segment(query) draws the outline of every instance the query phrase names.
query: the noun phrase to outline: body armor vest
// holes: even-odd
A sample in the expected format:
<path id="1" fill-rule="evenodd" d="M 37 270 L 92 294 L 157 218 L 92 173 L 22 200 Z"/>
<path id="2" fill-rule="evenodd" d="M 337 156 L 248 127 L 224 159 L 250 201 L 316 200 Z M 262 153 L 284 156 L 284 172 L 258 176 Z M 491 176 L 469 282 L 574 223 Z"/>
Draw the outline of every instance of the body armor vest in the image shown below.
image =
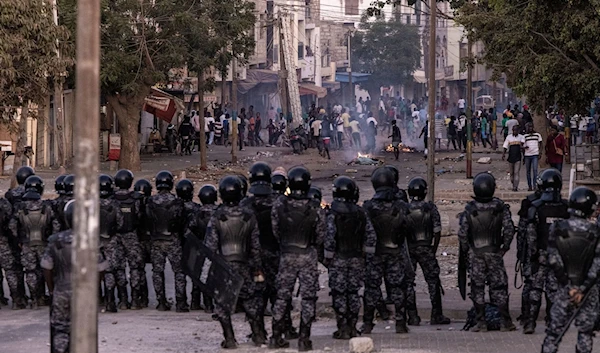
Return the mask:
<path id="1" fill-rule="evenodd" d="M 19 218 L 21 226 L 23 227 L 24 237 L 23 241 L 27 243 L 36 244 L 41 244 L 46 240 L 45 237 L 46 231 L 48 224 L 49 218 L 43 206 L 38 210 L 19 210 Z"/>
<path id="2" fill-rule="evenodd" d="M 556 239 L 556 246 L 564 265 L 565 273 L 569 280 L 569 284 L 577 286 L 582 285 L 587 277 L 589 269 L 592 265 L 594 259 L 597 242 L 597 234 L 593 231 L 576 231 L 569 228 L 567 222 L 561 222 L 559 235 Z"/>
<path id="3" fill-rule="evenodd" d="M 468 205 L 467 215 L 467 219 L 469 223 L 469 241 L 472 248 L 476 254 L 489 253 L 495 253 L 499 251 L 503 242 L 502 229 L 503 214 L 504 204 L 500 204 L 496 207 L 487 209 L 477 209 L 472 205 Z"/>
<path id="4" fill-rule="evenodd" d="M 430 246 L 433 239 L 433 226 L 431 214 L 431 207 L 429 203 L 425 203 L 420 207 L 410 207 L 407 216 L 408 245 L 412 247 L 421 246 Z"/>
<path id="5" fill-rule="evenodd" d="M 392 208 L 389 210 L 375 210 L 369 200 L 364 205 L 370 217 L 377 236 L 376 254 L 398 254 L 400 251 L 400 247 L 404 241 L 404 233 L 401 228 L 403 224 L 403 215 L 398 206 L 393 204 Z"/>
<path id="6" fill-rule="evenodd" d="M 109 239 L 116 234 L 117 230 L 117 211 L 114 205 L 109 205 L 100 207 L 100 237 L 103 239 Z"/>
<path id="7" fill-rule="evenodd" d="M 547 203 L 537 199 L 532 205 L 535 209 L 535 213 L 537 213 L 537 223 L 536 227 L 537 239 L 537 246 L 538 250 L 547 250 L 550 226 L 556 219 L 565 219 L 569 218 L 568 207 L 567 203 Z M 535 220 L 535 214 L 529 217 L 531 221 Z"/>
<path id="8" fill-rule="evenodd" d="M 272 206 L 270 206 L 254 203 L 253 206 L 257 220 L 258 225 L 260 234 L 260 240 L 261 248 L 267 250 L 274 252 L 279 251 L 279 245 L 277 240 L 274 236 L 272 228 L 272 224 L 271 217 Z"/>
<path id="9" fill-rule="evenodd" d="M 332 211 L 335 216 L 336 236 L 335 234 L 336 244 L 335 254 L 340 258 L 345 259 L 362 256 L 365 236 L 366 218 L 363 212 L 354 204 L 345 204 L 344 210 L 340 210 L 337 206 L 338 201 L 334 201 L 332 205 Z"/>
<path id="10" fill-rule="evenodd" d="M 247 262 L 249 257 L 250 243 L 254 224 L 251 220 L 251 216 L 246 213 L 242 213 L 238 215 L 227 215 L 222 211 L 217 211 L 216 217 L 217 221 L 216 227 L 219 232 L 220 252 L 227 261 L 234 262 Z"/>
<path id="11" fill-rule="evenodd" d="M 315 229 L 318 216 L 317 211 L 311 202 L 307 201 L 305 205 L 301 206 L 293 206 L 289 204 L 288 200 L 285 200 L 282 207 L 278 210 L 279 214 L 280 230 L 280 245 L 282 253 L 306 252 L 315 241 Z"/>
<path id="12" fill-rule="evenodd" d="M 158 205 L 150 202 L 147 206 L 150 212 L 152 225 L 151 230 L 151 238 L 155 240 L 171 240 L 175 232 L 174 217 L 172 207 L 176 204 L 177 200 L 175 199 L 165 204 Z"/>
<path id="13" fill-rule="evenodd" d="M 138 221 L 137 216 L 135 213 L 135 205 L 136 199 L 132 198 L 130 194 L 116 194 L 115 199 L 119 202 L 120 209 L 123 215 L 123 226 L 120 232 L 126 233 L 133 232 L 137 227 Z"/>
<path id="14" fill-rule="evenodd" d="M 143 241 L 150 240 L 151 236 L 150 235 L 150 228 L 151 230 L 150 223 L 145 212 L 141 212 L 141 217 L 138 224 L 137 228 L 138 238 Z M 142 210 L 146 210 L 146 199 L 138 193 L 133 194 L 134 199 L 140 200 L 140 206 Z"/>
<path id="15" fill-rule="evenodd" d="M 54 243 L 56 248 L 56 258 L 54 262 L 54 271 L 55 290 L 67 290 L 71 288 L 71 272 L 72 264 L 71 260 L 72 252 L 72 231 L 70 230 L 61 233 Z"/>

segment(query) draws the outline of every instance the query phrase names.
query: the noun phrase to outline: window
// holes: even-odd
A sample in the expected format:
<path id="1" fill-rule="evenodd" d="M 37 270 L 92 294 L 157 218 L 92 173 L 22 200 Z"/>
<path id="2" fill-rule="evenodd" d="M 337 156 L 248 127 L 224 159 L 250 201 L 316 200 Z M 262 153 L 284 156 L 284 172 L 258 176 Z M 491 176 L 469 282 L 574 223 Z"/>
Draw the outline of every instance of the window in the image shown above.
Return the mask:
<path id="1" fill-rule="evenodd" d="M 355 16 L 359 15 L 359 7 L 358 0 L 346 0 L 345 3 L 345 15 L 348 15 Z"/>
<path id="2" fill-rule="evenodd" d="M 298 59 L 303 59 L 304 57 L 304 43 L 302 42 L 298 42 Z"/>
<path id="3" fill-rule="evenodd" d="M 263 14 L 261 14 L 258 28 L 259 35 L 259 39 L 264 39 L 265 21 L 265 15 Z"/>
<path id="4" fill-rule="evenodd" d="M 407 15 L 406 18 L 406 24 L 409 25 L 411 24 L 411 15 Z"/>
<path id="5" fill-rule="evenodd" d="M 310 0 L 306 0 L 305 3 L 305 19 L 312 19 L 311 12 L 310 4 Z"/>
<path id="6" fill-rule="evenodd" d="M 277 44 L 274 44 L 273 47 L 273 63 L 276 64 L 278 63 L 279 55 L 279 49 Z"/>

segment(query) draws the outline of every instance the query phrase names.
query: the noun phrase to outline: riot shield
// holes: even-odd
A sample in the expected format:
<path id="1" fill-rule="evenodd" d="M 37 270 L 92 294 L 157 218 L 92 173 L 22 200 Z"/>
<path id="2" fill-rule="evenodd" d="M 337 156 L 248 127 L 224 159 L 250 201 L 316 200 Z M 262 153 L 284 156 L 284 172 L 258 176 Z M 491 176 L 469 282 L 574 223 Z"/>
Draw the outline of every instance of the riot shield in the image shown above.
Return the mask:
<path id="1" fill-rule="evenodd" d="M 458 285 L 462 299 L 465 300 L 466 298 L 467 274 L 467 252 L 463 251 L 461 246 L 459 244 L 459 251 L 458 274 Z"/>
<path id="2" fill-rule="evenodd" d="M 243 278 L 232 269 L 227 262 L 219 255 L 214 253 L 203 244 L 195 237 L 190 237 L 186 239 L 183 249 L 183 267 L 184 271 L 200 289 L 203 293 L 212 298 L 228 313 L 233 313 L 236 306 L 238 296 L 243 284 Z"/>

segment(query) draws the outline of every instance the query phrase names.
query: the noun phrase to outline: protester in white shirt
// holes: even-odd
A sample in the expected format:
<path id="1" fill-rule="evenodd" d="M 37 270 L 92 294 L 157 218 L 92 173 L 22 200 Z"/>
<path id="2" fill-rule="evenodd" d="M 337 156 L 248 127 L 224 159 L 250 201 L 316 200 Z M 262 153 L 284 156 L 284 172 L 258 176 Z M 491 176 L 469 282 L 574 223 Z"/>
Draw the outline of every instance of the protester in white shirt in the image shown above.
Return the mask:
<path id="1" fill-rule="evenodd" d="M 465 99 L 461 98 L 460 98 L 457 103 L 458 105 L 459 110 L 462 112 L 466 111 L 465 110 L 465 107 L 466 103 Z"/>
<path id="2" fill-rule="evenodd" d="M 538 133 L 533 130 L 533 124 L 527 122 L 526 127 L 526 133 L 524 136 L 524 163 L 526 168 L 528 187 L 528 191 L 533 191 L 536 182 L 538 171 L 539 156 L 539 152 L 541 148 L 542 141 L 542 136 Z"/>
<path id="3" fill-rule="evenodd" d="M 207 138 L 208 145 L 212 145 L 213 144 L 214 136 L 214 126 L 215 120 L 211 115 L 210 113 L 207 113 L 204 119 L 204 130 L 206 134 Z"/>

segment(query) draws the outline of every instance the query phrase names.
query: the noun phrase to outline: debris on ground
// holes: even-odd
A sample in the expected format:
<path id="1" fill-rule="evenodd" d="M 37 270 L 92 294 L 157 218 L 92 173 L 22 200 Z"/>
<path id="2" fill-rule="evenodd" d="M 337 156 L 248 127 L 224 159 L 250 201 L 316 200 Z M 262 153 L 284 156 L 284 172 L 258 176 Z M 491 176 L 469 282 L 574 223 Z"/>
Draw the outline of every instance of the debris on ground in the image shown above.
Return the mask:
<path id="1" fill-rule="evenodd" d="M 346 164 L 349 165 L 378 165 L 383 164 L 383 160 L 381 160 L 377 158 L 370 157 L 369 155 L 363 155 L 359 154 L 358 156 Z"/>
<path id="2" fill-rule="evenodd" d="M 481 164 L 491 164 L 491 157 L 481 157 L 483 158 L 479 158 L 476 163 Z"/>

